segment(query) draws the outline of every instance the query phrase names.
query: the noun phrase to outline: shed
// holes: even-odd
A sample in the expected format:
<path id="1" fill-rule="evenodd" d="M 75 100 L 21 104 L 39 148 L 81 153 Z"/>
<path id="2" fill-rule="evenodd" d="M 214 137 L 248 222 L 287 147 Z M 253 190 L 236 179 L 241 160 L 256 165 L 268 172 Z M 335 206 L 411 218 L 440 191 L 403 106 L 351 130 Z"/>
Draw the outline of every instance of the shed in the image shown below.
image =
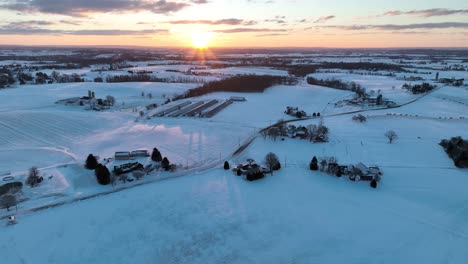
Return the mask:
<path id="1" fill-rule="evenodd" d="M 134 150 L 136 151 L 132 151 L 130 154 L 131 157 L 146 157 L 150 156 L 147 150 Z"/>

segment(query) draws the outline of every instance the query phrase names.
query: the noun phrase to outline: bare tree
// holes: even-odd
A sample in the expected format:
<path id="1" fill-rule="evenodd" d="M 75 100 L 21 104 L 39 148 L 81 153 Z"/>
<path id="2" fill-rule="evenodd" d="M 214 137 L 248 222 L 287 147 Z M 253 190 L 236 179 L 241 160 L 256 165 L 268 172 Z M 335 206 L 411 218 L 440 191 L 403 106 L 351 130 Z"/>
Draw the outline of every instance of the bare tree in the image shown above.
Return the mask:
<path id="1" fill-rule="evenodd" d="M 279 136 L 280 132 L 278 127 L 271 127 L 268 131 L 268 136 L 275 141 L 276 141 L 277 137 Z"/>
<path id="2" fill-rule="evenodd" d="M 389 141 L 390 145 L 394 140 L 398 139 L 398 136 L 396 132 L 392 130 L 390 130 L 385 133 L 385 137 L 387 137 Z"/>
<path id="3" fill-rule="evenodd" d="M 271 173 L 272 176 L 273 174 L 273 170 L 278 170 L 281 166 L 279 160 L 279 159 L 276 154 L 275 154 L 271 152 L 265 156 L 265 158 L 264 162 L 269 169 Z"/>
<path id="4" fill-rule="evenodd" d="M 327 162 L 328 158 L 326 157 L 322 158 L 321 157 L 320 164 L 320 171 L 323 171 L 321 172 L 325 171 L 326 168 L 328 164 L 328 160 Z"/>

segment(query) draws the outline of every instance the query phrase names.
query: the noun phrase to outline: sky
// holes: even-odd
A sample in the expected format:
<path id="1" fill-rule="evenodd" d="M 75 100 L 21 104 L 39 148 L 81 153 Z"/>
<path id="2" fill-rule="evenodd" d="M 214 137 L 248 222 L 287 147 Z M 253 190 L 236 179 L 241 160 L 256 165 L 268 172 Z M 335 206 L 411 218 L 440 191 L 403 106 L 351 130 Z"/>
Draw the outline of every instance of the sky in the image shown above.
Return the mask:
<path id="1" fill-rule="evenodd" d="M 308 47 L 353 48 L 422 47 L 468 47 L 468 1 L 464 0 L 384 0 L 364 0 L 358 1 L 338 0 L 141 0 L 0 0 L 0 45 L 111 45 L 165 47 L 193 47 L 194 38 L 205 38 L 208 47 Z"/>

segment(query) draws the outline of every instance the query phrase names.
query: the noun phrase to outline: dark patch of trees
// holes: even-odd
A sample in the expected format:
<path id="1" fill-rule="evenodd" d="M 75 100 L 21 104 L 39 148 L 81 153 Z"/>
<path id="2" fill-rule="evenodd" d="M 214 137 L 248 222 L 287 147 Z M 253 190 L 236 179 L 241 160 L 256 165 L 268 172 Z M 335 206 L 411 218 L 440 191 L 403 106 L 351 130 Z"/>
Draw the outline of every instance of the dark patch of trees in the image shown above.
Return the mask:
<path id="1" fill-rule="evenodd" d="M 1 186 L 0 187 L 0 196 L 7 194 L 7 193 L 14 194 L 18 192 L 22 189 L 23 185 L 23 183 L 21 182 L 10 182 L 12 183 L 7 183 Z"/>
<path id="2" fill-rule="evenodd" d="M 309 165 L 310 170 L 317 171 L 319 169 L 318 164 L 318 160 L 316 156 L 314 156 L 311 161 Z"/>
<path id="3" fill-rule="evenodd" d="M 463 138 L 459 137 L 452 137 L 454 138 L 442 140 L 439 144 L 442 146 L 448 155 L 453 161 L 455 166 L 461 168 L 468 168 L 468 140 L 464 140 Z"/>
<path id="4" fill-rule="evenodd" d="M 360 62 L 345 63 L 343 62 L 325 62 L 320 64 L 320 68 L 337 69 L 352 70 L 356 70 L 379 71 L 389 71 L 406 72 L 406 70 L 399 65 L 395 64 L 382 63 Z"/>
<path id="5" fill-rule="evenodd" d="M 127 82 L 164 82 L 164 79 L 154 76 L 146 74 L 140 74 L 136 75 L 110 75 L 106 77 L 106 82 L 110 83 Z"/>
<path id="6" fill-rule="evenodd" d="M 56 81 L 58 83 L 67 83 L 80 82 L 84 82 L 84 79 L 79 76 L 78 74 L 74 73 L 70 75 L 61 73 L 54 71 L 53 70 L 50 77 Z"/>
<path id="7" fill-rule="evenodd" d="M 293 66 L 289 66 L 287 69 L 289 74 L 295 76 L 300 77 L 304 77 L 308 75 L 309 74 L 315 73 L 318 68 L 318 65 L 297 65 Z"/>
<path id="8" fill-rule="evenodd" d="M 296 84 L 297 81 L 293 78 L 289 77 L 278 76 L 264 75 L 238 75 L 225 79 L 217 81 L 210 82 L 196 88 L 188 90 L 182 98 L 176 98 L 178 99 L 196 97 L 215 92 L 229 92 L 252 93 L 260 93 L 273 86 L 283 84 L 287 85 L 291 85 Z"/>
<path id="9" fill-rule="evenodd" d="M 96 169 L 96 168 L 98 164 L 97 160 L 93 154 L 89 154 L 87 158 L 85 163 L 85 167 L 90 170 L 92 170 Z"/>
<path id="10" fill-rule="evenodd" d="M 106 185 L 110 183 L 111 181 L 110 172 L 107 167 L 99 163 L 96 167 L 95 171 L 95 175 L 99 184 L 104 185 Z"/>
<path id="11" fill-rule="evenodd" d="M 312 65 L 303 64 L 301 65 L 288 66 L 287 69 L 289 74 L 300 77 L 304 77 L 310 74 L 314 73 L 319 69 L 333 69 L 354 70 L 381 71 L 408 72 L 400 66 L 395 64 L 380 63 L 358 62 L 354 63 L 334 62 L 323 62 L 323 63 Z"/>
<path id="12" fill-rule="evenodd" d="M 31 187 L 35 187 L 40 184 L 43 180 L 43 176 L 42 178 L 39 174 L 39 169 L 38 171 L 37 167 L 31 167 L 29 171 L 28 177 L 26 180 L 25 184 L 31 186 Z"/>
<path id="13" fill-rule="evenodd" d="M 281 166 L 279 159 L 275 153 L 269 152 L 265 157 L 264 163 L 268 168 L 271 174 L 272 175 L 273 175 L 273 171 L 278 170 L 282 167 Z"/>
<path id="14" fill-rule="evenodd" d="M 17 199 L 15 195 L 13 194 L 6 194 L 0 197 L 0 204 L 1 208 L 5 208 L 8 211 L 11 209 L 9 208 L 17 205 Z"/>
<path id="15" fill-rule="evenodd" d="M 161 167 L 166 171 L 167 171 L 171 170 L 171 166 L 170 162 L 167 157 L 164 157 L 161 162 Z"/>
<path id="16" fill-rule="evenodd" d="M 357 115 L 352 117 L 352 120 L 357 122 L 361 122 L 362 123 L 367 121 L 367 119 L 364 115 L 360 114 Z"/>
<path id="17" fill-rule="evenodd" d="M 341 90 L 345 90 L 355 92 L 358 97 L 363 97 L 367 96 L 366 89 L 361 86 L 361 85 L 354 82 L 344 82 L 340 80 L 332 78 L 333 79 L 319 79 L 312 77 L 308 77 L 307 79 L 307 83 L 311 85 L 315 85 L 328 87 Z"/>
<path id="18" fill-rule="evenodd" d="M 151 156 L 151 160 L 155 162 L 161 162 L 163 158 L 162 157 L 161 153 L 160 152 L 157 148 L 153 148 L 153 150 Z"/>
<path id="19" fill-rule="evenodd" d="M 15 83 L 15 79 L 13 77 L 11 72 L 8 68 L 4 67 L 3 67 L 1 68 L 0 69 L 0 88 L 4 88 L 9 86 Z"/>

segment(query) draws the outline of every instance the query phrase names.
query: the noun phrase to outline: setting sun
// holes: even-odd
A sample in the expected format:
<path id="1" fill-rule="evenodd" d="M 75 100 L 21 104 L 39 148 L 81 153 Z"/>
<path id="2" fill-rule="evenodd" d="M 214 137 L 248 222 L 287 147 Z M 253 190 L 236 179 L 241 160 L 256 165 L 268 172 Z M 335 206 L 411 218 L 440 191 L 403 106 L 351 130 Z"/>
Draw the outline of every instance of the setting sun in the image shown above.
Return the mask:
<path id="1" fill-rule="evenodd" d="M 192 43 L 193 47 L 200 49 L 207 48 L 209 45 L 211 41 L 212 37 L 212 33 L 208 32 L 200 31 L 196 31 L 192 33 Z"/>

